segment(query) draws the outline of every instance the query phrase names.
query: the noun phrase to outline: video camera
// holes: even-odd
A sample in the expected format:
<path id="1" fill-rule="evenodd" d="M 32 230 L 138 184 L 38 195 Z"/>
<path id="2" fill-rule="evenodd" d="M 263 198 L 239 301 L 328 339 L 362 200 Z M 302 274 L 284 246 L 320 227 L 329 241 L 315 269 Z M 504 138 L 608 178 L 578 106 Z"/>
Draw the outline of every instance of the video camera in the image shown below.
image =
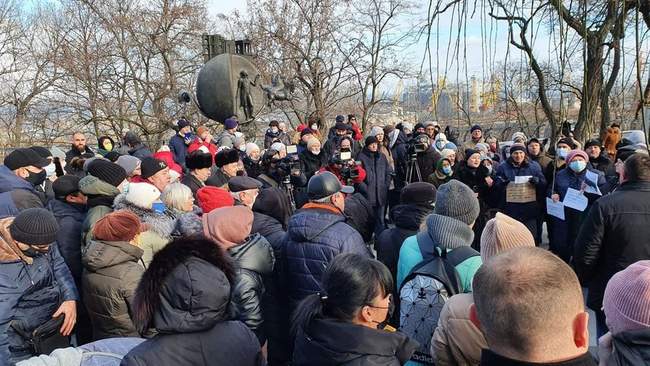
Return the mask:
<path id="1" fill-rule="evenodd" d="M 407 142 L 407 152 L 411 157 L 415 157 L 418 154 L 426 152 L 429 146 L 429 140 L 428 136 L 422 134 L 412 139 Z"/>
<path id="2" fill-rule="evenodd" d="M 286 147 L 287 156 L 273 162 L 276 164 L 277 170 L 283 178 L 291 175 L 298 176 L 301 174 L 300 161 L 299 157 L 297 153 L 297 145 L 290 145 Z"/>
<path id="3" fill-rule="evenodd" d="M 347 151 L 337 152 L 334 156 L 332 160 L 335 164 L 343 165 L 340 172 L 342 178 L 347 181 L 356 180 L 359 176 L 359 165 L 356 161 L 352 160 L 352 156 L 351 152 Z"/>

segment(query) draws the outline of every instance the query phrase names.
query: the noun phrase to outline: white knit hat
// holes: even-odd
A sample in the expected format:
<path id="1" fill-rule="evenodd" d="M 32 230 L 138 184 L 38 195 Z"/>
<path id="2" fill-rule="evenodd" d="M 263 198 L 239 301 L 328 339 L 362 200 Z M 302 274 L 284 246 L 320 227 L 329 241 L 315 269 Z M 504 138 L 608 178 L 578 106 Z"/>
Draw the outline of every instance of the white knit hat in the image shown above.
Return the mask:
<path id="1" fill-rule="evenodd" d="M 376 136 L 380 134 L 384 135 L 384 131 L 382 127 L 378 126 L 373 126 L 368 136 Z"/>
<path id="2" fill-rule="evenodd" d="M 129 183 L 128 190 L 125 196 L 125 200 L 130 203 L 141 208 L 151 209 L 153 203 L 159 199 L 161 194 L 159 190 L 154 186 L 148 183 Z"/>

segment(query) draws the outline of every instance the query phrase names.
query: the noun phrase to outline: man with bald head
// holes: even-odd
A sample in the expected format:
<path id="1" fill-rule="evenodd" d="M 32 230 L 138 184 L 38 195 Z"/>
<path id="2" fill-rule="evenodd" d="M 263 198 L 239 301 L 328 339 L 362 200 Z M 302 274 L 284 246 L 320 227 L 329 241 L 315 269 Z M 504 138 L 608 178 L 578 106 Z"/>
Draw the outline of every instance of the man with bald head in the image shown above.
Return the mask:
<path id="1" fill-rule="evenodd" d="M 473 280 L 474 305 L 470 307 L 470 320 L 484 333 L 489 349 L 482 350 L 481 366 L 500 365 L 549 365 L 560 366 L 597 365 L 589 353 L 588 315 L 585 311 L 580 284 L 573 270 L 558 257 L 545 250 L 538 248 L 517 248 L 505 252 L 490 259 L 479 269 Z"/>

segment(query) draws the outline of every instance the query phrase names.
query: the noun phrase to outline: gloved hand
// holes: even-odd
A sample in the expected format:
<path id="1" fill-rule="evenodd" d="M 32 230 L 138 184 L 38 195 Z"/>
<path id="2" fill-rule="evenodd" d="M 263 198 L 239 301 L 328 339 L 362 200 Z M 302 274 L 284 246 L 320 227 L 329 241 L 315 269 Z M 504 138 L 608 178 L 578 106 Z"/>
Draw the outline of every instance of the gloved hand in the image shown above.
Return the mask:
<path id="1" fill-rule="evenodd" d="M 529 179 L 529 183 L 533 184 L 534 185 L 538 185 L 540 181 L 539 177 L 534 176 Z"/>

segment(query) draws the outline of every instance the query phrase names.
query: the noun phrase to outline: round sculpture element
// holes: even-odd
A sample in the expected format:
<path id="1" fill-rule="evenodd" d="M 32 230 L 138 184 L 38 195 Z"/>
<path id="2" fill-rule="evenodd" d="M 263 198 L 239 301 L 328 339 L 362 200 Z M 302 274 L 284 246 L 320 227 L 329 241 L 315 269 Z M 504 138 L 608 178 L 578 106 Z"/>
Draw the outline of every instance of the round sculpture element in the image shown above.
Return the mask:
<path id="1" fill-rule="evenodd" d="M 246 58 L 238 55 L 230 54 L 221 54 L 212 59 L 203 66 L 198 75 L 196 89 L 197 102 L 202 112 L 209 118 L 218 122 L 222 122 L 234 115 L 238 116 L 241 121 L 251 121 L 266 104 L 265 94 L 261 87 L 260 75 L 256 67 Z"/>

